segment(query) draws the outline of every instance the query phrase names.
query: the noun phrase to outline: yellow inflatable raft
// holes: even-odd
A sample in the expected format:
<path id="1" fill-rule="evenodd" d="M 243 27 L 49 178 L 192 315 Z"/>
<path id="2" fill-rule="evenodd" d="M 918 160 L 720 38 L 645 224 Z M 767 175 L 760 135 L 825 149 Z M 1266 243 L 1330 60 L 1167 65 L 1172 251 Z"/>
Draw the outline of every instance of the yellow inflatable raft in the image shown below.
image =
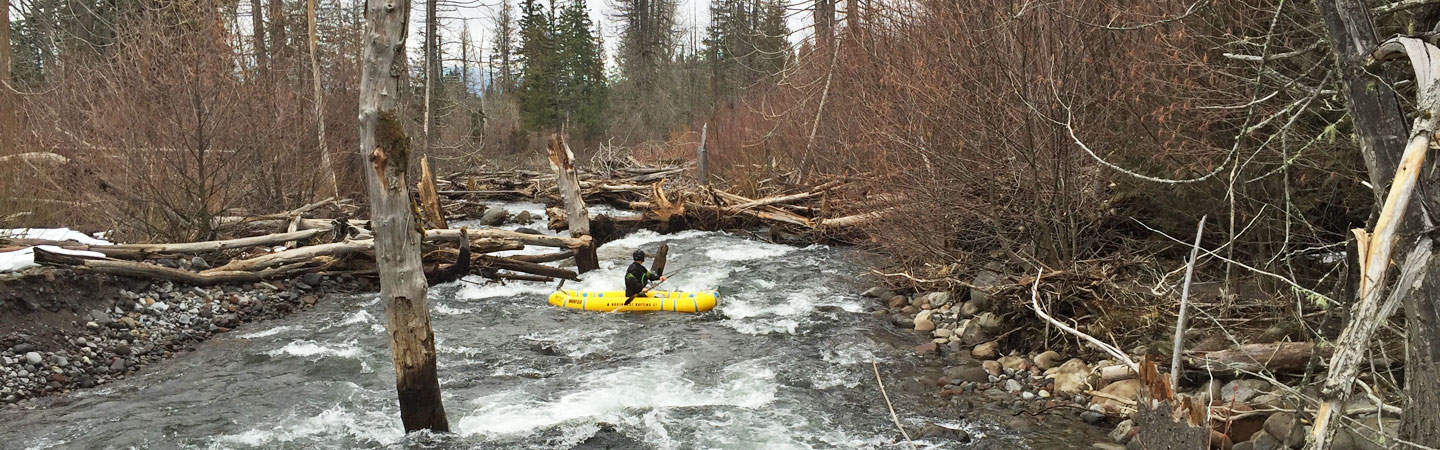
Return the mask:
<path id="1" fill-rule="evenodd" d="M 692 292 L 664 291 L 650 291 L 643 296 L 637 296 L 629 305 L 625 305 L 626 295 L 622 291 L 589 292 L 569 290 L 560 290 L 549 296 L 549 303 L 554 306 L 589 311 L 614 312 L 637 312 L 666 311 L 696 313 L 712 310 L 717 302 L 718 295 L 715 291 Z"/>

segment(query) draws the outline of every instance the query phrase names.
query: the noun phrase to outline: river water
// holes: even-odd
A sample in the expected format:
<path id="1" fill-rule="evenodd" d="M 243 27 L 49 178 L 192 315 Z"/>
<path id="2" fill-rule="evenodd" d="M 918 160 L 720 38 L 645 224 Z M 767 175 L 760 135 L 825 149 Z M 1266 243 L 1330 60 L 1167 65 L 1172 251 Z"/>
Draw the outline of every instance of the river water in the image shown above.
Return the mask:
<path id="1" fill-rule="evenodd" d="M 443 396 L 453 435 L 404 434 L 400 426 L 382 304 L 375 295 L 336 296 L 285 318 L 250 324 L 208 340 L 196 350 L 149 367 L 129 379 L 42 400 L 38 409 L 0 411 L 0 448 L 568 448 L 872 448 L 904 445 L 876 385 L 870 361 L 878 361 L 903 423 L 912 431 L 930 421 L 968 430 L 982 448 L 1047 447 L 1045 438 L 1010 432 L 996 420 L 965 421 L 924 413 L 934 394 L 911 386 L 918 359 L 907 350 L 917 339 L 869 314 L 875 301 L 858 297 L 861 266 L 849 250 L 822 246 L 799 248 L 767 243 L 728 233 L 690 231 L 667 235 L 643 231 L 601 247 L 602 268 L 565 288 L 619 290 L 630 253 L 637 247 L 652 252 L 661 241 L 670 243 L 670 289 L 720 291 L 719 307 L 705 314 L 617 314 L 563 310 L 546 304 L 554 285 L 521 281 L 500 285 L 469 279 L 432 288 L 429 296 Z M 539 211 L 539 204 L 513 204 L 511 208 Z"/>

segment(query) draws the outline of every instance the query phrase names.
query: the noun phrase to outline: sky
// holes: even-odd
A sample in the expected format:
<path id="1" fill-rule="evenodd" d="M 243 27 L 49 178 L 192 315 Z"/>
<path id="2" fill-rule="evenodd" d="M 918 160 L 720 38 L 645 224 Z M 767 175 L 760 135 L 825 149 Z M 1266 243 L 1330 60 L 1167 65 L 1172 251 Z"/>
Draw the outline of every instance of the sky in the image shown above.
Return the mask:
<path id="1" fill-rule="evenodd" d="M 493 37 L 493 20 L 497 14 L 500 2 L 496 0 L 482 0 L 471 3 L 463 0 L 449 0 L 455 3 L 447 9 L 443 0 L 440 13 L 443 29 L 439 34 L 445 42 L 443 53 L 447 55 L 459 55 L 459 37 L 463 28 L 463 23 L 468 22 L 472 42 L 483 49 L 485 55 L 490 54 Z M 612 17 L 616 13 L 615 0 L 587 0 L 592 22 L 599 25 L 606 48 L 606 57 L 612 65 L 616 47 L 619 40 L 620 24 Z M 679 0 L 677 11 L 677 24 L 687 33 L 694 31 L 696 46 L 703 37 L 704 28 L 709 24 L 709 10 L 710 0 Z M 410 45 L 417 53 L 423 44 L 419 41 L 424 24 L 424 7 L 420 0 L 413 0 Z M 810 14 L 793 9 L 800 6 L 792 6 L 789 16 L 790 28 L 794 30 L 805 29 L 811 19 Z M 519 20 L 518 0 L 511 0 L 513 19 Z M 792 32 L 791 41 L 804 37 Z"/>

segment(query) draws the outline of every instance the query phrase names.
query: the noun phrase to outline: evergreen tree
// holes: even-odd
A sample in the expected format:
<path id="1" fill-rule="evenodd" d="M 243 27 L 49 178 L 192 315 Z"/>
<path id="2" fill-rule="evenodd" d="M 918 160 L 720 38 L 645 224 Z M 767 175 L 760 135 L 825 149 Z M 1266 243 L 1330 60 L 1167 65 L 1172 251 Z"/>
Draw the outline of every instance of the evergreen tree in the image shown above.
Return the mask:
<path id="1" fill-rule="evenodd" d="M 535 0 L 525 0 L 521 3 L 522 17 L 520 23 L 518 56 L 522 64 L 519 97 L 521 121 L 525 129 L 536 130 L 558 128 L 560 118 L 557 107 L 558 103 L 559 72 L 557 68 L 556 46 L 552 16 Z"/>
<path id="2" fill-rule="evenodd" d="M 513 90 L 516 76 L 514 60 L 514 42 L 515 26 L 512 14 L 512 5 L 510 0 L 501 0 L 498 12 L 494 20 L 495 37 L 492 43 L 491 61 L 492 65 L 497 66 L 499 72 L 493 75 L 493 79 L 487 81 L 500 87 L 498 91 L 507 93 Z"/>
<path id="3" fill-rule="evenodd" d="M 780 0 L 764 0 L 759 12 L 760 17 L 755 34 L 753 38 L 756 48 L 755 69 L 765 77 L 774 77 L 783 72 L 790 62 L 790 52 L 787 38 L 789 32 L 785 16 L 786 12 L 784 3 Z"/>
<path id="4" fill-rule="evenodd" d="M 560 14 L 555 35 L 558 41 L 558 58 L 562 67 L 559 84 L 561 113 L 585 137 L 593 137 L 603 131 L 603 119 L 607 98 L 604 74 L 603 48 L 597 38 L 598 30 L 592 31 L 592 26 L 585 0 L 570 0 Z"/>

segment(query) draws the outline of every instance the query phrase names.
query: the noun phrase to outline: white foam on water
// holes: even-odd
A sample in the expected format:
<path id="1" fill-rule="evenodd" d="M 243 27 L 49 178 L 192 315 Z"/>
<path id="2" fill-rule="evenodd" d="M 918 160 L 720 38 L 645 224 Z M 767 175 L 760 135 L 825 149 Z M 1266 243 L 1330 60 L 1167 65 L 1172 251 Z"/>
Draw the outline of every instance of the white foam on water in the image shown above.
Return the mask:
<path id="1" fill-rule="evenodd" d="M 740 320 L 729 319 L 718 322 L 742 334 L 751 335 L 786 334 L 795 335 L 800 323 L 792 319 L 762 319 L 752 320 L 746 319 Z"/>
<path id="2" fill-rule="evenodd" d="M 719 379 L 729 380 L 719 386 L 700 387 L 684 376 L 683 366 L 678 361 L 589 373 L 584 382 L 553 399 L 535 400 L 533 394 L 516 390 L 471 400 L 479 409 L 470 412 L 458 421 L 458 432 L 464 436 L 509 437 L 530 435 L 539 430 L 567 424 L 606 422 L 618 423 L 633 417 L 634 411 L 667 408 L 722 405 L 746 408 L 760 408 L 774 400 L 778 389 L 774 371 L 762 364 L 751 362 L 736 364 L 725 369 Z"/>
<path id="3" fill-rule="evenodd" d="M 569 333 L 562 335 L 551 332 L 538 332 L 521 336 L 520 339 L 534 342 L 549 343 L 563 350 L 567 356 L 573 359 L 578 359 L 592 354 L 604 352 L 614 347 L 614 340 L 611 336 L 618 334 L 620 329 L 601 329 L 603 330 L 587 331 L 579 334 Z"/>
<path id="4" fill-rule="evenodd" d="M 654 243 L 704 237 L 708 235 L 724 235 L 724 233 L 707 231 L 691 230 L 668 234 L 663 234 L 650 230 L 639 230 L 619 239 L 604 244 L 599 250 L 607 254 L 615 254 L 625 258 L 625 262 L 629 260 L 628 256 L 634 249 Z"/>
<path id="5" fill-rule="evenodd" d="M 776 258 L 787 254 L 796 250 L 796 247 L 752 241 L 748 241 L 741 243 L 732 243 L 721 248 L 713 248 L 706 251 L 705 256 L 712 260 L 723 262 L 735 262 Z"/>
<path id="6" fill-rule="evenodd" d="M 455 298 L 466 300 L 494 298 L 501 298 L 542 294 L 547 296 L 554 290 L 554 286 L 548 283 L 513 281 L 503 284 L 486 282 L 481 278 L 471 276 L 464 278 L 475 283 L 466 283 L 454 294 Z"/>
<path id="7" fill-rule="evenodd" d="M 344 320 L 340 322 L 340 325 L 351 325 L 356 324 L 371 323 L 375 322 L 375 318 L 368 311 L 360 310 L 353 313 Z"/>
<path id="8" fill-rule="evenodd" d="M 299 329 L 298 326 L 288 326 L 280 326 L 260 331 L 238 335 L 237 338 L 248 339 L 252 339 L 271 336 Z"/>
<path id="9" fill-rule="evenodd" d="M 387 446 L 396 444 L 404 440 L 404 433 L 396 426 L 393 412 L 378 410 L 355 411 L 337 405 L 318 414 L 299 417 L 288 417 L 273 425 L 254 428 L 240 433 L 218 436 L 210 443 L 209 448 L 232 448 L 236 446 L 255 447 L 270 447 L 294 442 L 315 440 L 334 443 L 337 435 L 349 436 L 359 441 Z"/>
<path id="10" fill-rule="evenodd" d="M 450 306 L 447 304 L 436 302 L 432 308 L 433 312 L 438 315 L 460 315 L 475 313 L 478 310 L 463 308 L 458 308 Z"/>
<path id="11" fill-rule="evenodd" d="M 352 342 L 336 344 L 321 343 L 309 340 L 295 340 L 280 348 L 265 353 L 271 356 L 292 356 L 308 358 L 315 357 L 327 357 L 356 358 L 361 354 L 361 350 Z"/>

